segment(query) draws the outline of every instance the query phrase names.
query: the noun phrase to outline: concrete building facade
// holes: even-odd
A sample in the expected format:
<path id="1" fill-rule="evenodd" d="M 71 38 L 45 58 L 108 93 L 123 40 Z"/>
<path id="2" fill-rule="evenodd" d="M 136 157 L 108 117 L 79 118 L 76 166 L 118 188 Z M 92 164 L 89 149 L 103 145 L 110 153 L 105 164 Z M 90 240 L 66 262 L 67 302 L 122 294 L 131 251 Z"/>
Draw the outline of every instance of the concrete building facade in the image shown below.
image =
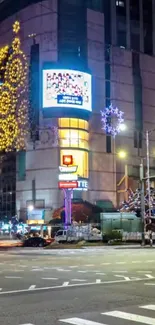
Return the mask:
<path id="1" fill-rule="evenodd" d="M 122 1 L 108 0 L 93 1 L 67 0 L 23 1 L 21 6 L 20 0 L 14 5 L 10 0 L 5 0 L 0 5 L 0 47 L 11 41 L 12 24 L 15 20 L 19 20 L 21 24 L 21 39 L 23 48 L 33 69 L 32 74 L 38 82 L 38 92 L 33 93 L 32 107 L 37 113 L 36 123 L 38 123 L 39 137 L 35 139 L 35 149 L 32 141 L 28 141 L 26 153 L 18 154 L 16 178 L 16 206 L 17 212 L 21 217 L 27 212 L 27 208 L 35 202 L 35 209 L 45 209 L 46 219 L 50 219 L 53 210 L 63 204 L 63 193 L 58 187 L 58 176 L 61 159 L 60 151 L 65 149 L 65 153 L 72 150 L 72 143 L 66 146 L 62 145 L 63 129 L 86 131 L 87 137 L 82 139 L 88 154 L 88 160 L 85 167 L 86 175 L 82 175 L 83 181 L 88 180 L 88 191 L 75 191 L 74 198 L 82 198 L 93 203 L 99 202 L 106 205 L 108 201 L 115 207 L 124 197 L 117 193 L 119 180 L 124 176 L 125 165 L 128 165 L 128 173 L 132 180 L 132 187 L 137 186 L 140 156 L 145 157 L 145 129 L 154 129 L 155 114 L 155 0 L 147 0 L 148 6 L 143 1 L 127 0 Z M 89 120 L 80 117 L 63 117 L 45 117 L 42 108 L 42 70 L 45 63 L 57 65 L 61 64 L 65 69 L 69 67 L 73 69 L 82 71 L 89 70 L 92 76 L 92 113 Z M 114 139 L 106 135 L 102 128 L 100 111 L 109 106 L 111 102 L 117 106 L 124 114 L 125 123 L 128 128 Z M 155 173 L 154 161 L 155 147 L 154 143 L 155 133 L 151 133 L 150 139 L 151 173 Z M 58 127 L 58 143 L 55 139 L 52 132 L 49 138 L 43 128 L 48 124 Z M 116 154 L 120 150 L 124 150 L 128 153 L 125 161 L 120 161 Z M 11 8 L 7 11 L 9 3 Z M 71 132 L 69 140 L 73 137 Z"/>

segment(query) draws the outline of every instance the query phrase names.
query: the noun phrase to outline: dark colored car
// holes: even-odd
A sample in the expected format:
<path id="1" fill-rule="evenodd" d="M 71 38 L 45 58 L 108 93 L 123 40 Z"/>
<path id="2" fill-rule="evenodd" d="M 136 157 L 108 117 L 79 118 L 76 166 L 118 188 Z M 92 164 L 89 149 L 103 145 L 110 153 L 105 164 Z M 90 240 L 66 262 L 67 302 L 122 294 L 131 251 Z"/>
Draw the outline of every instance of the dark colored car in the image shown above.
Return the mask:
<path id="1" fill-rule="evenodd" d="M 26 247 L 44 247 L 50 244 L 49 243 L 49 242 L 43 238 L 39 237 L 30 237 L 32 238 L 25 239 L 23 243 L 23 246 Z"/>

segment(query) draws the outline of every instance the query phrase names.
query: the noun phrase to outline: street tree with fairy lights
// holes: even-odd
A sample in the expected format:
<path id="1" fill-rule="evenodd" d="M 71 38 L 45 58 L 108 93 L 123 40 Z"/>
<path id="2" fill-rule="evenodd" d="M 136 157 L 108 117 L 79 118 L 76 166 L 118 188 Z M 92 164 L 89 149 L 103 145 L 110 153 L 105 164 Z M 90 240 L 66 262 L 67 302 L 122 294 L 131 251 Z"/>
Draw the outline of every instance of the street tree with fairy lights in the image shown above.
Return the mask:
<path id="1" fill-rule="evenodd" d="M 121 205 L 120 210 L 122 212 L 136 212 L 136 214 L 139 218 L 141 215 L 141 189 L 137 188 L 134 192 L 130 189 L 127 190 L 129 195 L 127 201 L 123 201 Z M 151 215 L 154 216 L 155 216 L 155 189 L 151 187 L 150 189 L 151 197 Z M 149 199 L 148 190 L 146 190 L 144 198 L 145 202 L 145 218 L 146 216 L 146 219 L 149 214 Z"/>
<path id="2" fill-rule="evenodd" d="M 17 20 L 13 25 L 13 33 L 14 37 L 11 45 L 7 45 L 0 49 L 0 77 L 1 81 L 0 90 L 0 152 L 6 152 L 14 150 L 18 151 L 25 150 L 26 144 L 26 140 L 29 128 L 28 115 L 28 89 L 27 85 L 28 79 L 28 64 L 27 59 L 24 53 L 21 48 L 21 44 L 19 35 L 20 31 L 20 24 Z"/>

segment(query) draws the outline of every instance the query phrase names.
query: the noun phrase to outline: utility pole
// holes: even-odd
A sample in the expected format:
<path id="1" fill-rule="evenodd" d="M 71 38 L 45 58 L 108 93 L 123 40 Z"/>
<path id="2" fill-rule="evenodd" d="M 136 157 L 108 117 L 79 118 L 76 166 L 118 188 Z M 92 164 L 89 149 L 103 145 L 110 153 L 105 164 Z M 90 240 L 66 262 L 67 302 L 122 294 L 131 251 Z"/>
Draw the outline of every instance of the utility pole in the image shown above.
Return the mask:
<path id="1" fill-rule="evenodd" d="M 141 216 L 142 232 L 142 246 L 145 246 L 145 204 L 144 187 L 144 169 L 143 160 L 142 158 L 140 165 L 140 176 L 141 192 Z"/>

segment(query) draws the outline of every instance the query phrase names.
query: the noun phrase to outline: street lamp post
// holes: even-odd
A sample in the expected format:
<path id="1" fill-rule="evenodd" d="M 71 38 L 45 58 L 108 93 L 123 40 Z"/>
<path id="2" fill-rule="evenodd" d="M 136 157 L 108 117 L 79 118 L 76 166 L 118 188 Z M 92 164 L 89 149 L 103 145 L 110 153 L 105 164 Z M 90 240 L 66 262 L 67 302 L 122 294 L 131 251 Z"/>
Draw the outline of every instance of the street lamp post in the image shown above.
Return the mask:
<path id="1" fill-rule="evenodd" d="M 150 161 L 149 146 L 149 132 L 147 129 L 146 134 L 146 150 L 147 166 L 147 183 L 148 193 L 148 197 L 149 213 L 149 218 L 151 218 L 151 200 L 150 185 Z"/>

